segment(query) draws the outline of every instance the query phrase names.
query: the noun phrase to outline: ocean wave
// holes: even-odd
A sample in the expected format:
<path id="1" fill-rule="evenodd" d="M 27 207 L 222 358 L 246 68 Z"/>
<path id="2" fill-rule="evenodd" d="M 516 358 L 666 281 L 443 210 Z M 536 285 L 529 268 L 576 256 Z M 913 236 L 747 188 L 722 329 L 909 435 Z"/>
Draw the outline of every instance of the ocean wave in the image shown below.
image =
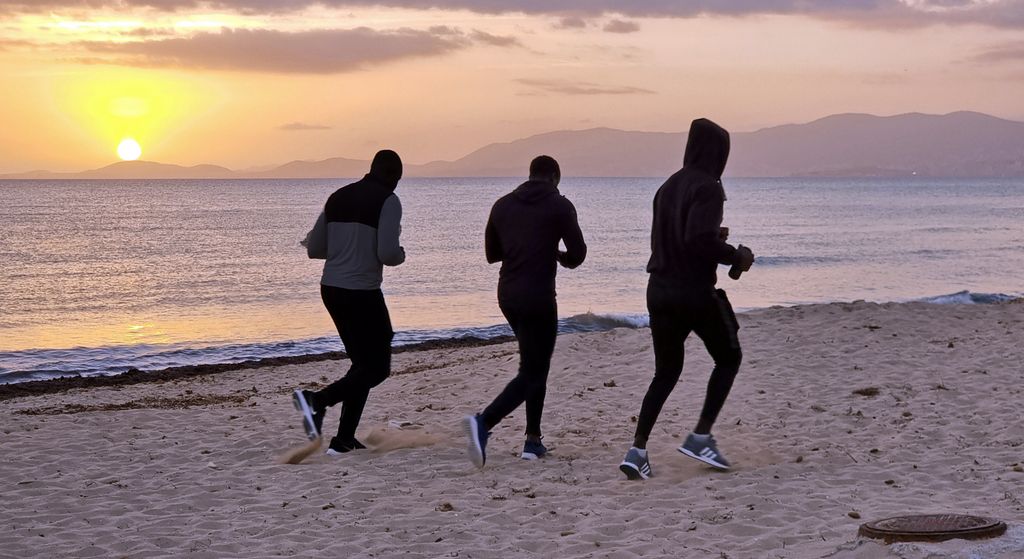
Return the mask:
<path id="1" fill-rule="evenodd" d="M 758 266 L 810 266 L 824 264 L 830 264 L 840 262 L 844 260 L 843 258 L 831 256 L 778 256 L 756 256 L 755 265 Z"/>
<path id="2" fill-rule="evenodd" d="M 643 328 L 649 326 L 649 317 L 645 314 L 629 314 L 625 313 L 611 314 L 596 314 L 589 312 L 559 320 L 559 332 L 564 333 L 604 331 L 619 328 Z"/>
<path id="3" fill-rule="evenodd" d="M 923 298 L 915 301 L 936 304 L 996 304 L 1008 302 L 1017 299 L 1017 296 L 998 293 L 975 293 L 966 290 L 950 294 Z"/>
<path id="4" fill-rule="evenodd" d="M 275 342 L 211 345 L 167 344 L 146 344 L 56 349 L 36 349 L 0 353 L 0 384 L 4 384 L 71 376 L 99 376 L 120 374 L 132 369 L 152 371 L 173 367 L 206 364 L 230 364 L 261 359 L 313 355 L 345 350 L 336 335 L 329 335 L 310 339 Z M 393 345 L 402 346 L 433 341 L 475 339 L 484 340 L 513 335 L 507 324 L 486 326 L 429 330 L 412 330 L 396 332 Z M 638 328 L 647 326 L 647 316 L 638 314 L 605 314 L 586 313 L 558 320 L 559 333 L 595 332 L 621 328 Z"/>

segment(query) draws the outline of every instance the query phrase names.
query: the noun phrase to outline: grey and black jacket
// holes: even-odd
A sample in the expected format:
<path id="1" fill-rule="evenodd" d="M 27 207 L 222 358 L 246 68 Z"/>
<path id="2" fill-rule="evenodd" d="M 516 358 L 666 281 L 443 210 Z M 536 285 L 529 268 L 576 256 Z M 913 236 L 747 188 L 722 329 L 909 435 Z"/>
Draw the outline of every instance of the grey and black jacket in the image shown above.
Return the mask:
<path id="1" fill-rule="evenodd" d="M 381 287 L 384 265 L 397 266 L 405 261 L 405 253 L 399 242 L 402 211 L 400 201 L 394 193 L 397 183 L 369 174 L 362 179 L 339 189 L 330 196 L 307 239 L 307 251 L 309 258 L 326 259 L 321 280 L 322 285 L 355 290 L 375 290 Z"/>

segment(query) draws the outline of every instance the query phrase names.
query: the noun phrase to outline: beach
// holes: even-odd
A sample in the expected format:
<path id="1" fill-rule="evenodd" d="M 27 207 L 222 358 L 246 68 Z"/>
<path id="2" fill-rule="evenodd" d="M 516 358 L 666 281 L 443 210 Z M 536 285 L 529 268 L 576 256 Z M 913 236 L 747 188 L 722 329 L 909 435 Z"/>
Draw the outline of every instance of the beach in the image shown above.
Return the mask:
<path id="1" fill-rule="evenodd" d="M 654 429 L 649 447 L 654 477 L 646 482 L 628 482 L 616 468 L 630 442 L 640 403 L 654 370 L 649 330 L 625 329 L 559 336 L 548 385 L 544 427 L 550 457 L 532 462 L 519 459 L 524 421 L 522 408 L 493 430 L 485 469 L 475 469 L 466 458 L 458 420 L 483 408 L 514 374 L 518 360 L 514 343 L 408 351 L 394 355 L 391 378 L 372 392 L 358 435 L 371 449 L 333 458 L 317 453 L 298 465 L 280 464 L 280 455 L 306 441 L 289 397 L 293 388 L 319 386 L 344 374 L 346 359 L 244 369 L 119 386 L 80 387 L 0 400 L 0 494 L 0 555 L 15 557 L 264 557 L 284 555 L 346 557 L 502 557 L 929 558 L 1024 557 L 1024 418 L 1021 414 L 1024 304 L 952 305 L 856 302 L 767 308 L 739 315 L 745 363 L 714 432 L 735 470 L 717 473 L 674 451 L 696 419 L 712 363 L 698 340 L 690 338 L 683 376 Z M 885 545 L 856 537 L 861 522 L 904 514 L 938 512 L 974 514 L 1001 518 L 1010 526 L 1005 536 L 988 541 Z M 337 410 L 330 411 L 325 425 L 335 426 Z"/>

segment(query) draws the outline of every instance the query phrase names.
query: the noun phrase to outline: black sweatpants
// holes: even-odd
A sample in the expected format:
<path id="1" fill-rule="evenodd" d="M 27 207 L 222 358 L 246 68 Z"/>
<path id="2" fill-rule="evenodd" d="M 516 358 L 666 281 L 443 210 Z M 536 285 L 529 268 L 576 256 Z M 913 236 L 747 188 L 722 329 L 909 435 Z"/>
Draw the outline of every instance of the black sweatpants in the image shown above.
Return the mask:
<path id="1" fill-rule="evenodd" d="M 715 364 L 708 384 L 700 421 L 708 430 L 715 421 L 730 391 L 742 359 L 742 354 L 737 334 L 739 327 L 733 310 L 724 290 L 711 288 L 699 290 L 689 289 L 652 275 L 648 284 L 647 299 L 655 357 L 655 375 L 644 398 L 635 434 L 635 445 L 644 447 L 665 402 L 675 386 L 682 372 L 684 360 L 684 342 L 692 331 L 701 339 Z"/>
<path id="2" fill-rule="evenodd" d="M 557 305 L 554 299 L 540 303 L 532 302 L 527 306 L 504 303 L 499 305 L 518 341 L 520 357 L 519 371 L 517 375 L 481 414 L 487 430 L 492 428 L 524 402 L 526 406 L 526 434 L 541 437 L 540 427 L 550 363 L 557 337 Z"/>
<path id="3" fill-rule="evenodd" d="M 389 313 L 381 290 L 353 290 L 321 285 L 321 297 L 337 329 L 351 363 L 347 375 L 314 394 L 315 405 L 329 407 L 339 403 L 343 404 L 337 435 L 331 444 L 343 444 L 353 439 L 370 390 L 385 380 L 390 375 L 392 328 Z"/>

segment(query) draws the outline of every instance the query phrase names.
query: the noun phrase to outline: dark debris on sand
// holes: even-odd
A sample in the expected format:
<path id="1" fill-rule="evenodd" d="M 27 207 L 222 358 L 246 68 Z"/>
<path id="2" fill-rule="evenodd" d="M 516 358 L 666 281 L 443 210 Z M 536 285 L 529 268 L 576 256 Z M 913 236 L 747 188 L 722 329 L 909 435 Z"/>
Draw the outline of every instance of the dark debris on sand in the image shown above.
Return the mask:
<path id="1" fill-rule="evenodd" d="M 122 403 L 113 403 L 92 405 L 74 404 L 68 404 L 61 406 L 44 407 L 23 409 L 15 412 L 24 415 L 46 415 L 69 414 L 103 411 L 117 411 L 137 409 L 184 409 L 194 407 L 224 404 L 243 404 L 253 393 L 236 393 L 227 395 L 185 395 L 175 398 L 164 398 L 146 397 Z"/>
<path id="2" fill-rule="evenodd" d="M 23 397 L 60 393 L 75 389 L 127 386 L 144 383 L 174 381 L 238 370 L 256 369 L 343 359 L 347 357 L 346 353 L 338 351 L 290 357 L 267 358 L 230 364 L 209 364 L 175 367 L 154 371 L 145 371 L 133 368 L 123 373 L 110 376 L 84 377 L 72 376 L 53 379 L 0 385 L 0 401 Z M 393 353 L 488 346 L 501 344 L 514 341 L 514 336 L 501 336 L 487 339 L 471 337 L 427 341 L 413 344 L 395 347 Z"/>

